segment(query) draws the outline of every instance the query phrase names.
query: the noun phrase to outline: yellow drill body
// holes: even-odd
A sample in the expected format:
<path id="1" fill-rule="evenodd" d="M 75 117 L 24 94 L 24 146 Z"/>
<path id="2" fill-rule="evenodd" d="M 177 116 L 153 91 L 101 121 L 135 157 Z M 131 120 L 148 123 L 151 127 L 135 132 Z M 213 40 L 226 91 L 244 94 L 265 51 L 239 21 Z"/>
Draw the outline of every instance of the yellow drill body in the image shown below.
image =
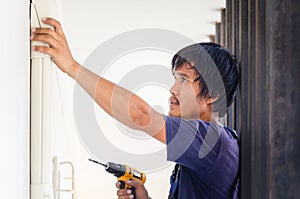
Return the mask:
<path id="1" fill-rule="evenodd" d="M 131 189 L 135 197 L 135 188 L 131 186 L 126 184 L 126 181 L 132 179 L 134 179 L 144 184 L 146 180 L 146 174 L 139 171 L 134 168 L 127 166 L 129 165 L 118 164 L 110 162 L 109 162 L 106 164 L 101 163 L 91 159 L 88 159 L 93 162 L 94 162 L 103 166 L 105 166 L 105 170 L 110 173 L 117 177 L 118 180 L 121 184 L 120 188 L 123 189 Z"/>
<path id="2" fill-rule="evenodd" d="M 146 180 L 146 176 L 145 174 L 140 172 L 134 168 L 130 167 L 127 165 L 121 165 L 124 166 L 126 168 L 124 173 L 120 177 L 116 176 L 118 177 L 118 181 L 121 182 L 121 188 L 127 188 L 131 189 L 132 187 L 129 185 L 128 185 L 125 183 L 127 180 L 134 179 L 144 184 Z M 124 185 L 122 185 L 123 183 L 124 181 Z"/>

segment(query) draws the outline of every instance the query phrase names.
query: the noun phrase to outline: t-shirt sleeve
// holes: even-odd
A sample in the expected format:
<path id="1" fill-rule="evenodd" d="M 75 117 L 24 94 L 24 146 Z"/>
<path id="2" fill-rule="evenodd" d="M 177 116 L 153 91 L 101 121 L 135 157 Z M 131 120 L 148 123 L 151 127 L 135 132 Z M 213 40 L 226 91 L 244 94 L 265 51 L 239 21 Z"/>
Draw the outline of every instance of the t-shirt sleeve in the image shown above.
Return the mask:
<path id="1" fill-rule="evenodd" d="M 220 128 L 216 125 L 212 125 L 203 121 L 199 120 L 184 120 L 184 119 L 167 116 L 165 116 L 166 126 L 167 155 L 167 160 L 176 162 L 194 170 L 195 171 L 200 174 L 207 172 L 213 165 L 217 157 L 220 146 L 220 135 L 221 137 Z"/>

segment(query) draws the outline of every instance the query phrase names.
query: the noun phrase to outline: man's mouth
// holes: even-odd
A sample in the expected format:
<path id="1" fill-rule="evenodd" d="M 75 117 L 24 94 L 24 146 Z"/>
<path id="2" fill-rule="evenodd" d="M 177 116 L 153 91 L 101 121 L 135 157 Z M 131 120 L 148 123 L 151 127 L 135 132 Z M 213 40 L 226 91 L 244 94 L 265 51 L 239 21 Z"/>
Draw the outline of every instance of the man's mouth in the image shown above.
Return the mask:
<path id="1" fill-rule="evenodd" d="M 180 103 L 179 102 L 177 98 L 171 97 L 169 100 L 170 109 L 171 108 L 175 106 L 179 106 Z"/>

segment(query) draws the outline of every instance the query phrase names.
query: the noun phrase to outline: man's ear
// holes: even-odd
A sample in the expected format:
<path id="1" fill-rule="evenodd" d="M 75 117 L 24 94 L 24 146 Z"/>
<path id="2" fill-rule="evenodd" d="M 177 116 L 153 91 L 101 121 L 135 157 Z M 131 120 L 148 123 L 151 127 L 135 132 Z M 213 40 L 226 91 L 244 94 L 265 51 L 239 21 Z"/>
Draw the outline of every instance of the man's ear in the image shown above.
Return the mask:
<path id="1" fill-rule="evenodd" d="M 219 96 L 213 98 L 213 97 L 210 96 L 206 98 L 206 102 L 209 106 L 210 105 L 216 101 L 218 100 Z"/>

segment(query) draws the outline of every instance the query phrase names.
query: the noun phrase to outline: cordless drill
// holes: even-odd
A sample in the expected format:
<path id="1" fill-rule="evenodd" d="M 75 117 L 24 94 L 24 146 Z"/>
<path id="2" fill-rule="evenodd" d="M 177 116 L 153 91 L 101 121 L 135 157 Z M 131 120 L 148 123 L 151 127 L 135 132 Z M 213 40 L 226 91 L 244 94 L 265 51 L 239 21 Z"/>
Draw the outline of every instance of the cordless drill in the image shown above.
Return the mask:
<path id="1" fill-rule="evenodd" d="M 128 185 L 125 183 L 127 180 L 134 179 L 144 184 L 146 180 L 146 175 L 143 173 L 127 165 L 118 164 L 110 162 L 109 162 L 106 164 L 101 163 L 97 161 L 90 159 L 88 160 L 98 164 L 99 164 L 105 167 L 105 170 L 110 173 L 117 177 L 119 182 L 121 183 L 120 188 L 123 189 L 130 189 L 135 198 L 136 198 L 135 189 L 133 186 Z"/>

